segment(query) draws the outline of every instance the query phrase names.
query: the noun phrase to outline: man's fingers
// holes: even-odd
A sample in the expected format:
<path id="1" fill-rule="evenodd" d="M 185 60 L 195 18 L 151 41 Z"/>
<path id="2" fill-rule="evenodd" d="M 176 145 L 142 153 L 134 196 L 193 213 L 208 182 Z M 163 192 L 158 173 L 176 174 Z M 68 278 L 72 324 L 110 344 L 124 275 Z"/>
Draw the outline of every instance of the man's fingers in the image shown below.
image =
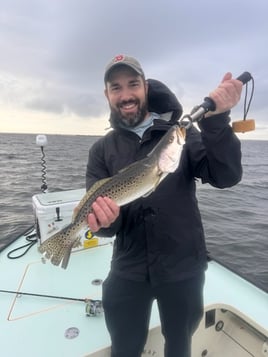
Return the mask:
<path id="1" fill-rule="evenodd" d="M 93 233 L 98 231 L 101 228 L 99 223 L 96 218 L 95 214 L 91 213 L 90 213 L 87 218 L 87 223 L 90 229 Z"/>
<path id="2" fill-rule="evenodd" d="M 106 228 L 108 227 L 116 220 L 119 215 L 120 208 L 119 207 L 114 201 L 107 197 L 98 197 L 94 203 L 92 205 L 93 213 L 89 214 L 88 217 L 88 224 L 91 230 L 95 232 L 101 228 Z"/>
<path id="3" fill-rule="evenodd" d="M 103 199 L 106 203 L 109 208 L 110 211 L 112 212 L 113 216 L 117 216 L 115 217 L 117 218 L 119 214 L 120 208 L 113 200 L 108 197 L 103 197 Z"/>
<path id="4" fill-rule="evenodd" d="M 221 82 L 222 83 L 226 81 L 227 80 L 233 79 L 232 78 L 232 73 L 231 72 L 227 72 L 224 76 Z"/>

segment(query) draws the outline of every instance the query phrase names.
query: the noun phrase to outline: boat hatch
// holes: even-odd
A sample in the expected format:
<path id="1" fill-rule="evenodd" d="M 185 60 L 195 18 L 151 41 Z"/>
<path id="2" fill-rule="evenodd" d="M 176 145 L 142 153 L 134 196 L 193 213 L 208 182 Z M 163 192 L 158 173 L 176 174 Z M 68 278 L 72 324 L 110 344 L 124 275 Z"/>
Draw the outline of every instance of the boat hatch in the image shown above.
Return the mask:
<path id="1" fill-rule="evenodd" d="M 224 304 L 223 306 L 215 306 L 207 307 L 200 325 L 193 338 L 192 349 L 192 357 L 268 357 L 268 338 L 249 322 L 236 313 L 227 308 Z M 158 357 L 163 357 L 163 350 L 164 340 L 161 331 L 161 327 L 158 326 L 151 329 L 148 336 L 148 339 L 143 352 L 142 357 L 147 357 L 151 356 Z M 106 357 L 110 356 L 110 349 L 109 347 L 92 354 L 87 355 L 87 357 Z"/>
<path id="2" fill-rule="evenodd" d="M 268 356 L 268 347 L 267 349 L 268 336 L 266 336 L 244 316 L 238 316 L 239 312 L 235 312 L 227 309 L 224 305 L 223 307 L 207 308 L 202 321 L 193 339 L 193 357 L 199 356 L 204 357 L 216 356 L 219 357 L 248 357 L 252 356 L 257 357 L 261 357 Z"/>

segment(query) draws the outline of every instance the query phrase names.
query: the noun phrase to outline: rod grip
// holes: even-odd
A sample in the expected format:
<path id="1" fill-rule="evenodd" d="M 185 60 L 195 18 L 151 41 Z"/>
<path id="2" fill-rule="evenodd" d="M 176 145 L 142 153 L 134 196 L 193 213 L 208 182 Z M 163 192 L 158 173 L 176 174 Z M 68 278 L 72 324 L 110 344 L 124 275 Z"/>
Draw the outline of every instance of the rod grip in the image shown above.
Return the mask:
<path id="1" fill-rule="evenodd" d="M 244 72 L 236 78 L 236 79 L 240 81 L 244 84 L 245 84 L 251 80 L 252 78 L 251 74 L 248 72 L 246 71 Z"/>
<path id="2" fill-rule="evenodd" d="M 216 110 L 216 106 L 214 102 L 211 98 L 207 97 L 205 99 L 204 97 L 204 102 L 200 105 L 204 108 L 205 112 L 210 111 L 214 111 Z M 250 81 L 252 78 L 251 74 L 248 72 L 246 71 L 244 72 L 236 78 L 238 80 L 242 82 L 243 84 L 243 85 Z"/>

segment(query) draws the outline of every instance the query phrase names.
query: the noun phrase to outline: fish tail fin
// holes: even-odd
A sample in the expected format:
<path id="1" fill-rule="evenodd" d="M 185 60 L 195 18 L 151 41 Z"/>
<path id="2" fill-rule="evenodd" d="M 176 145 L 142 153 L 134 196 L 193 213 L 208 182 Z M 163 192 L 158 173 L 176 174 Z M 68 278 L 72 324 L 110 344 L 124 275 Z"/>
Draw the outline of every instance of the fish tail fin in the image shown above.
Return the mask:
<path id="1" fill-rule="evenodd" d="M 41 244 L 38 249 L 40 253 L 45 254 L 45 258 L 49 260 L 50 259 L 52 264 L 58 266 L 61 264 L 62 268 L 66 269 L 69 261 L 72 249 L 78 242 L 80 239 L 80 237 L 73 239 L 68 239 L 67 236 L 68 236 L 67 229 L 71 228 L 71 224 L 63 230 L 57 233 L 50 237 Z"/>
<path id="2" fill-rule="evenodd" d="M 80 244 L 81 246 L 80 239 L 82 237 L 78 236 L 76 240 L 71 244 L 67 247 L 65 249 L 62 255 L 62 260 L 61 267 L 64 269 L 66 269 L 68 265 L 71 253 L 73 248 L 78 247 Z M 56 264 L 59 265 L 59 264 L 60 263 Z M 53 261 L 52 262 L 54 265 Z"/>

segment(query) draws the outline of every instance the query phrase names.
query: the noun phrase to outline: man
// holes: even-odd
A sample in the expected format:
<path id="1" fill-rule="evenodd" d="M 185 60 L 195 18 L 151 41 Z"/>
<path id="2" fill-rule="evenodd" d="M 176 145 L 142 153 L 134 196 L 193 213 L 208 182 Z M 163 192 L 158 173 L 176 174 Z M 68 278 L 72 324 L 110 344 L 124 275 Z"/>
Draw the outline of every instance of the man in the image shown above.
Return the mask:
<path id="1" fill-rule="evenodd" d="M 162 182 L 154 193 L 120 208 L 109 197 L 99 197 L 93 205 L 93 212 L 88 217 L 88 224 L 91 230 L 101 236 L 109 236 L 116 235 L 110 273 L 103 285 L 103 303 L 106 322 L 112 341 L 112 357 L 139 357 L 143 350 L 147 335 L 152 303 L 156 298 L 161 321 L 162 332 L 165 338 L 165 357 L 191 357 L 191 338 L 199 323 L 203 313 L 203 300 L 202 295 L 206 262 L 206 250 L 203 229 L 195 195 L 195 178 L 219 188 L 230 187 L 240 180 L 242 174 L 240 144 L 229 125 L 229 109 L 239 102 L 243 84 L 227 73 L 218 87 L 209 95 L 216 103 L 216 111 L 212 113 L 208 112 L 199 124 L 201 132 L 192 127 L 188 130 L 179 168 Z M 111 110 L 110 120 L 113 130 L 94 144 L 89 153 L 87 169 L 87 190 L 96 180 L 113 175 L 131 163 L 144 157 L 156 144 L 182 112 L 181 106 L 175 97 L 163 83 L 153 80 L 145 80 L 145 75 L 138 61 L 132 57 L 119 55 L 110 62 L 105 71 L 105 94 Z"/>

